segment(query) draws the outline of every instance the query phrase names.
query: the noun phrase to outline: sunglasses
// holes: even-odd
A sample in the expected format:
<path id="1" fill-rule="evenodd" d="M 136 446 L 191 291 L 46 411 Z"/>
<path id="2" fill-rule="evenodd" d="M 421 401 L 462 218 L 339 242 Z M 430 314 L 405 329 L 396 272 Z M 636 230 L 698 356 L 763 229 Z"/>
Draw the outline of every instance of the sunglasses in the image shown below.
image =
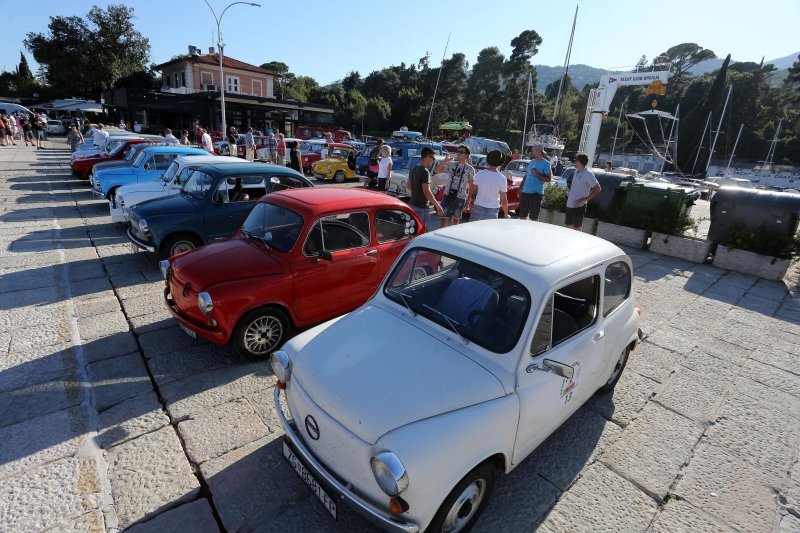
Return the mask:
<path id="1" fill-rule="evenodd" d="M 460 154 L 467 154 L 467 152 L 462 150 L 458 150 L 457 153 Z"/>

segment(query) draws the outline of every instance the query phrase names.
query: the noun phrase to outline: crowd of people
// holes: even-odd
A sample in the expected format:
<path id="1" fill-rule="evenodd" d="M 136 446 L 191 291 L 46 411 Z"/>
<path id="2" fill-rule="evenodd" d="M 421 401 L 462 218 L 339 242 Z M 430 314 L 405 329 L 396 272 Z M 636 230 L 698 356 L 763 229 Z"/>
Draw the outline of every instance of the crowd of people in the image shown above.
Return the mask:
<path id="1" fill-rule="evenodd" d="M 45 149 L 43 144 L 47 127 L 47 118 L 45 114 L 37 112 L 32 115 L 22 112 L 13 112 L 9 114 L 0 114 L 0 146 L 16 146 L 18 141 L 26 146 L 36 147 L 36 149 Z"/>

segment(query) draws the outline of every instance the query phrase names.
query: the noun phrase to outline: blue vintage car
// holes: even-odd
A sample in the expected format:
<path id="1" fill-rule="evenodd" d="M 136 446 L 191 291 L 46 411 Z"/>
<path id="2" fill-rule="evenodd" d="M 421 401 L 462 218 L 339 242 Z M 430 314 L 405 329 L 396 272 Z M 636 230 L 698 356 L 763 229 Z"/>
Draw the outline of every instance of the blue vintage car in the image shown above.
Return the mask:
<path id="1" fill-rule="evenodd" d="M 91 174 L 90 179 L 94 196 L 107 199 L 115 206 L 115 194 L 118 187 L 145 181 L 151 181 L 159 179 L 170 165 L 175 157 L 190 155 L 208 155 L 206 151 L 199 148 L 184 146 L 171 146 L 165 145 L 147 147 L 139 152 L 130 165 L 113 167 L 99 170 Z"/>
<path id="2" fill-rule="evenodd" d="M 440 143 L 422 142 L 394 141 L 385 143 L 392 148 L 392 153 L 393 169 L 399 170 L 408 168 L 409 162 L 412 158 L 420 155 L 422 148 L 429 147 L 433 149 L 436 154 L 444 154 L 443 150 Z M 369 164 L 369 154 L 375 146 L 373 143 L 365 147 L 356 159 L 356 173 L 360 175 L 366 175 Z"/>
<path id="3" fill-rule="evenodd" d="M 204 165 L 193 171 L 184 184 L 178 195 L 158 198 L 140 203 L 132 207 L 129 212 L 128 238 L 136 248 L 159 254 L 163 259 L 234 235 L 258 199 L 269 193 L 279 190 L 313 186 L 312 182 L 296 171 L 281 165 L 242 162 L 216 165 Z"/>

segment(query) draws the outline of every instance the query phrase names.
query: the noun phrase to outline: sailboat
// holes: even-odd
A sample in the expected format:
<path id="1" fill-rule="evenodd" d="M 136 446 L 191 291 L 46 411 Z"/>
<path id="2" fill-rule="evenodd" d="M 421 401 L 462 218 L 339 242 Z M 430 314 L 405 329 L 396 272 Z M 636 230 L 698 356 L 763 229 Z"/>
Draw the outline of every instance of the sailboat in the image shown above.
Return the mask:
<path id="1" fill-rule="evenodd" d="M 561 76 L 552 118 L 550 121 L 536 121 L 535 112 L 533 118 L 533 123 L 527 137 L 527 147 L 541 145 L 549 155 L 560 155 L 563 151 L 565 147 L 565 138 L 558 136 L 558 126 L 557 119 L 562 93 L 564 89 L 564 85 L 568 72 L 579 6 L 576 5 L 572 28 Z"/>

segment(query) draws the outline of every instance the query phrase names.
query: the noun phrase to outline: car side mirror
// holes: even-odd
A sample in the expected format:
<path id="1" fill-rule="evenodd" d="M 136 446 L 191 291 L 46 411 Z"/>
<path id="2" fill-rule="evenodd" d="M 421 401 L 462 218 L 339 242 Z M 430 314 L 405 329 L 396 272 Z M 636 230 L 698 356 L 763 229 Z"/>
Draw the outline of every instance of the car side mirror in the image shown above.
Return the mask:
<path id="1" fill-rule="evenodd" d="M 543 365 L 553 373 L 557 375 L 566 379 L 572 379 L 574 375 L 574 368 L 571 366 L 554 360 L 548 359 L 544 359 Z"/>
<path id="2" fill-rule="evenodd" d="M 332 261 L 333 259 L 332 253 L 328 251 L 322 251 L 318 252 L 317 257 L 324 260 L 328 261 Z"/>

